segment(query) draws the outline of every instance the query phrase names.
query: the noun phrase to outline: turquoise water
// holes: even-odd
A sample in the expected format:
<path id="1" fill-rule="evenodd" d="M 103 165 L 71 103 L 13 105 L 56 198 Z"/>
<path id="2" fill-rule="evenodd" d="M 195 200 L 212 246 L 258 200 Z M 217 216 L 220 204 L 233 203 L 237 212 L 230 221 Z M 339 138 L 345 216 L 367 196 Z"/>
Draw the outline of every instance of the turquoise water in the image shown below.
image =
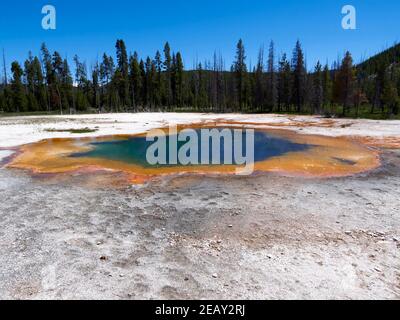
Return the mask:
<path id="1" fill-rule="evenodd" d="M 148 147 L 154 142 L 146 141 L 146 137 L 133 137 L 128 139 L 119 139 L 108 141 L 90 143 L 92 150 L 85 152 L 72 154 L 71 157 L 87 157 L 121 161 L 126 163 L 139 165 L 143 167 L 159 167 L 178 166 L 182 164 L 173 164 L 150 165 L 146 159 L 146 154 Z M 305 151 L 311 147 L 311 145 L 295 143 L 286 139 L 274 136 L 262 131 L 255 130 L 254 135 L 254 158 L 255 162 L 267 160 L 269 158 L 281 156 L 289 152 L 298 152 Z M 246 156 L 246 144 L 245 131 L 243 131 L 242 138 L 242 155 Z M 221 139 L 220 152 L 220 156 L 223 164 L 224 154 L 224 139 Z M 199 142 L 197 155 L 200 164 L 201 147 L 201 140 L 199 137 Z M 172 136 L 167 136 L 167 151 L 170 139 L 177 139 L 176 135 Z M 178 142 L 178 149 L 186 143 L 184 142 Z M 210 145 L 210 160 L 212 155 L 211 148 L 211 142 Z M 200 138 L 200 129 L 196 131 Z M 223 128 L 218 129 L 223 131 Z"/>

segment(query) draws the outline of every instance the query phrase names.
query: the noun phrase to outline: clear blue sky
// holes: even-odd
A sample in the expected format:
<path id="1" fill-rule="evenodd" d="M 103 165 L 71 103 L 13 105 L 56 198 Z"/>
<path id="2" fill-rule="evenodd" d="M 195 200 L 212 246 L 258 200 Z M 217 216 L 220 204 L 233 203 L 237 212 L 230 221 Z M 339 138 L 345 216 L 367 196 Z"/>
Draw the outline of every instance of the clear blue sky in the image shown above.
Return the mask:
<path id="1" fill-rule="evenodd" d="M 391 45 L 399 40 L 400 26 L 400 0 L 350 0 L 346 1 L 334 0 L 234 0 L 164 1 L 108 0 L 3 0 L 0 13 L 0 48 L 5 47 L 8 63 L 14 60 L 23 61 L 27 56 L 28 50 L 38 55 L 41 42 L 46 42 L 51 50 L 57 50 L 70 59 L 77 53 L 90 66 L 104 51 L 114 54 L 114 45 L 117 38 L 125 39 L 129 51 L 137 50 L 141 56 L 149 55 L 154 56 L 155 51 L 162 48 L 165 41 L 169 41 L 173 50 L 180 50 L 183 55 L 186 68 L 191 68 L 196 57 L 200 60 L 211 58 L 214 51 L 220 52 L 229 66 L 234 57 L 235 44 L 239 38 L 243 39 L 247 51 L 248 63 L 255 64 L 258 48 L 263 44 L 267 45 L 272 38 L 275 42 L 278 54 L 286 50 L 290 55 L 296 39 L 300 39 L 306 54 L 309 67 L 318 60 L 331 62 L 346 50 L 351 50 L 356 61 L 369 56 Z M 41 28 L 41 7 L 47 4 L 53 4 L 57 10 L 57 31 L 46 31 Z M 357 30 L 342 30 L 341 25 L 341 7 L 347 4 L 353 4 L 357 10 Z"/>

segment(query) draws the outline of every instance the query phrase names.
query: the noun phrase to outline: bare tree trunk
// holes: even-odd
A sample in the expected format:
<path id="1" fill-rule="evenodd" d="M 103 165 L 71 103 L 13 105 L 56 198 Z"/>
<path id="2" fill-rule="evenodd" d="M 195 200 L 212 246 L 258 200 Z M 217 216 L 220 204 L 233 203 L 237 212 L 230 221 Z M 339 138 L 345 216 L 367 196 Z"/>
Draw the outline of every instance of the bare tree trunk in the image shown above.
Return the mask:
<path id="1" fill-rule="evenodd" d="M 56 87 L 57 93 L 59 97 L 60 110 L 60 114 L 63 115 L 62 106 L 62 101 L 61 96 L 58 85 Z"/>
<path id="2" fill-rule="evenodd" d="M 8 85 L 7 70 L 6 65 L 5 52 L 3 47 L 3 60 L 4 76 L 4 83 L 6 87 Z"/>

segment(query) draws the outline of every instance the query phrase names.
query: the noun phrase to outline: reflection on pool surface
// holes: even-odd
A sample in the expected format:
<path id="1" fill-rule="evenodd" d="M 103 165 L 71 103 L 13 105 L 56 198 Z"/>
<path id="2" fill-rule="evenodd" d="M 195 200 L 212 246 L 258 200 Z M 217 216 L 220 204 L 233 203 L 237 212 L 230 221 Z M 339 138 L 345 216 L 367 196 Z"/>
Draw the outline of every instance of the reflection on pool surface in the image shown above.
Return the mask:
<path id="1" fill-rule="evenodd" d="M 146 153 L 149 147 L 153 142 L 147 141 L 145 136 L 137 136 L 124 139 L 119 139 L 108 141 L 103 141 L 90 143 L 91 150 L 84 152 L 74 153 L 69 156 L 79 158 L 86 157 L 120 161 L 131 164 L 136 164 L 145 167 L 157 167 L 161 168 L 165 166 L 178 166 L 182 165 L 179 160 L 177 164 L 165 164 L 153 165 L 149 164 L 146 158 Z M 273 157 L 278 157 L 290 152 L 298 152 L 305 151 L 311 147 L 311 145 L 293 142 L 288 139 L 275 136 L 264 131 L 254 131 L 254 162 L 263 161 Z M 166 136 L 166 150 L 169 150 L 170 140 L 177 141 L 178 151 L 187 141 L 178 141 L 178 137 L 176 134 Z M 225 139 L 220 139 L 219 157 L 224 164 L 224 155 Z M 201 154 L 204 147 L 201 142 L 201 139 L 198 139 L 198 147 L 196 151 L 196 157 L 201 164 Z M 245 131 L 242 131 L 242 155 L 246 156 L 246 142 Z M 209 155 L 209 163 L 212 163 L 212 144 L 209 139 L 207 154 Z M 196 131 L 198 137 L 202 136 L 199 128 Z M 169 156 L 167 151 L 167 163 L 169 163 Z M 232 159 L 235 159 L 232 147 Z M 224 128 L 219 128 L 219 133 Z M 232 164 L 237 164 L 234 160 Z M 231 138 L 232 145 L 234 145 Z"/>

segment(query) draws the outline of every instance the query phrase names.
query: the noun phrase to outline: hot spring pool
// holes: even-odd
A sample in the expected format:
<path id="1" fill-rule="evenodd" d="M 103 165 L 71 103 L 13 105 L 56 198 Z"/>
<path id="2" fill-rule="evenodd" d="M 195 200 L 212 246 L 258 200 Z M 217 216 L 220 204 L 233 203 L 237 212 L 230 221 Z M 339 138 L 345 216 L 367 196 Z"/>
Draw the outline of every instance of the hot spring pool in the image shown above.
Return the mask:
<path id="1" fill-rule="evenodd" d="M 60 138 L 48 139 L 20 147 L 19 152 L 7 165 L 9 167 L 29 170 L 37 174 L 48 173 L 54 174 L 76 172 L 86 173 L 101 170 L 124 173 L 129 182 L 138 183 L 148 180 L 155 176 L 184 173 L 207 174 L 236 174 L 242 163 L 225 164 L 225 139 L 220 140 L 219 149 L 213 149 L 221 159 L 220 165 L 203 164 L 183 165 L 179 161 L 174 164 L 161 164 L 151 165 L 147 160 L 146 151 L 153 142 L 146 140 L 146 133 L 134 135 L 120 135 L 96 137 L 66 138 Z M 306 135 L 287 130 L 277 130 L 256 128 L 254 132 L 254 167 L 252 172 L 276 172 L 291 176 L 314 177 L 341 177 L 363 172 L 376 168 L 380 165 L 379 152 L 349 139 L 314 135 Z M 197 131 L 204 128 L 223 130 L 224 126 L 214 126 L 194 125 L 192 130 Z M 196 149 L 190 149 L 199 160 L 201 151 L 208 149 L 199 143 Z M 169 134 L 166 139 L 167 149 L 170 143 L 176 140 L 176 134 Z M 178 149 L 187 142 L 177 142 Z M 242 155 L 245 151 L 246 142 L 242 146 Z M 191 128 L 187 126 L 181 128 Z"/>
<path id="2" fill-rule="evenodd" d="M 91 150 L 84 152 L 73 153 L 69 157 L 80 158 L 92 158 L 119 161 L 129 164 L 135 164 L 144 167 L 155 167 L 182 166 L 178 157 L 177 164 L 170 164 L 168 152 L 167 154 L 167 164 L 161 164 L 153 165 L 148 162 L 146 158 L 146 153 L 148 149 L 153 142 L 147 141 L 145 136 L 137 136 L 123 139 L 118 139 L 107 141 L 95 141 L 90 143 Z M 288 139 L 275 136 L 264 131 L 255 130 L 254 133 L 254 162 L 264 161 L 271 158 L 282 156 L 290 152 L 303 152 L 307 150 L 312 146 L 308 144 L 292 142 Z M 225 140 L 221 138 L 219 146 L 219 157 L 223 166 L 224 160 Z M 199 139 L 198 148 L 195 150 L 198 163 L 201 163 L 201 154 L 204 147 Z M 167 135 L 166 140 L 166 149 L 169 150 L 171 140 L 177 141 L 177 134 L 173 135 Z M 246 155 L 246 145 L 245 130 L 242 133 L 242 154 Z M 212 143 L 208 144 L 209 163 L 212 163 Z M 178 140 L 177 144 L 178 150 L 187 142 Z M 232 154 L 233 164 L 237 164 L 233 155 L 233 149 Z M 195 130 L 200 138 L 200 129 Z M 224 129 L 218 128 L 219 132 Z"/>

